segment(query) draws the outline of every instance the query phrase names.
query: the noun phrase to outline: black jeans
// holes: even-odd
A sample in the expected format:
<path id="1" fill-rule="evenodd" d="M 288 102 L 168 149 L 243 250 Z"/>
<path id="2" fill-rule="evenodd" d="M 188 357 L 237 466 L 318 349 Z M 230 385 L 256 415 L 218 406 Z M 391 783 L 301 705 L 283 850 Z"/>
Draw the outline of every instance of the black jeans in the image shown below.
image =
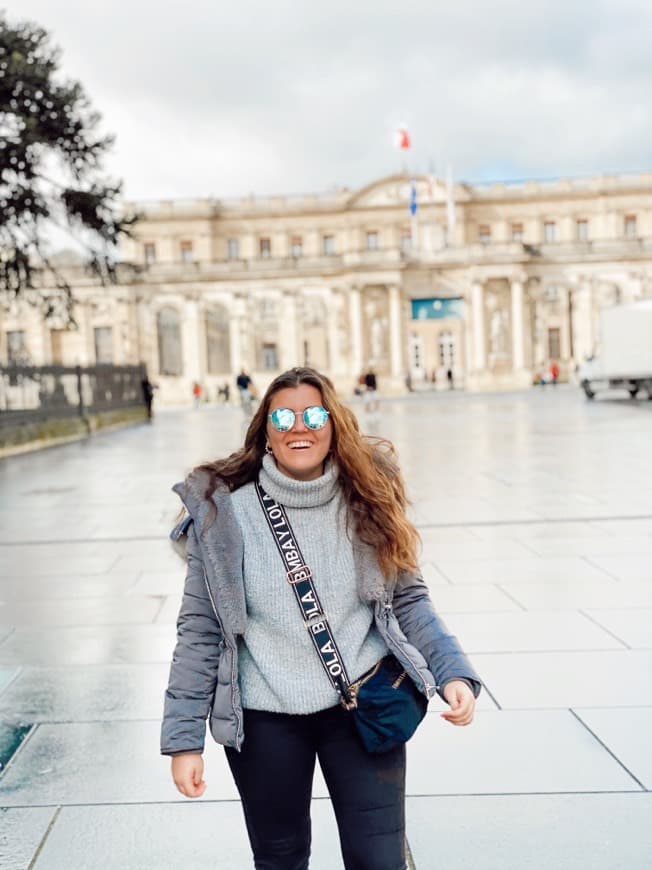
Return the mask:
<path id="1" fill-rule="evenodd" d="M 241 797 L 256 870 L 306 870 L 309 865 L 311 837 L 310 807 L 315 759 L 318 758 L 331 798 L 338 826 L 342 853 L 346 870 L 405 870 L 405 746 L 381 755 L 369 755 L 360 742 L 350 716 L 341 706 L 308 715 L 290 715 L 251 710 L 244 710 L 244 742 L 241 752 L 226 748 L 226 756 Z"/>

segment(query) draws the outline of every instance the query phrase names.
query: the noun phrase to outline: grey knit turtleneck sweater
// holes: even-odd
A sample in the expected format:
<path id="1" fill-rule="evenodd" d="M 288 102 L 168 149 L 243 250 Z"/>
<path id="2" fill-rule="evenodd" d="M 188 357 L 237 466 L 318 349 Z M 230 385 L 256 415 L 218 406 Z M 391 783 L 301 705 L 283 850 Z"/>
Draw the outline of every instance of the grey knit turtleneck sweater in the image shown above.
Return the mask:
<path id="1" fill-rule="evenodd" d="M 296 714 L 308 714 L 338 704 L 338 697 L 324 671 L 303 623 L 301 614 L 255 492 L 251 482 L 234 492 L 232 498 L 235 514 L 244 538 L 244 578 L 247 612 L 247 628 L 239 646 L 239 676 L 244 708 Z M 388 651 L 375 627 L 371 605 L 360 600 L 357 591 L 352 545 L 347 535 L 345 505 L 337 479 L 338 469 L 331 463 L 320 478 L 310 481 L 300 481 L 287 477 L 278 470 L 272 457 L 265 455 L 259 481 L 269 495 L 284 506 L 305 559 L 312 570 L 314 583 L 351 680 L 357 679 Z"/>

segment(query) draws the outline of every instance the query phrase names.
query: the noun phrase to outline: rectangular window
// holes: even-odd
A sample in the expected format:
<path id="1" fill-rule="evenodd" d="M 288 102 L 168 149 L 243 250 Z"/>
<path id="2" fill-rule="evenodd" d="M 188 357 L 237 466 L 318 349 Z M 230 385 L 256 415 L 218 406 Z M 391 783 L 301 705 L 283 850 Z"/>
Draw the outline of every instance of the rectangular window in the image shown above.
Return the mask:
<path id="1" fill-rule="evenodd" d="M 227 240 L 227 258 L 230 260 L 239 260 L 239 240 L 235 238 L 231 238 Z"/>
<path id="2" fill-rule="evenodd" d="M 96 364 L 109 364 L 113 362 L 113 339 L 111 327 L 96 327 L 94 330 L 94 336 L 95 356 Z"/>
<path id="3" fill-rule="evenodd" d="M 557 230 L 556 223 L 551 221 L 546 221 L 543 226 L 544 230 L 544 242 L 549 243 L 553 243 L 557 241 Z"/>
<path id="4" fill-rule="evenodd" d="M 548 357 L 552 360 L 560 359 L 560 329 L 557 327 L 548 328 Z"/>
<path id="5" fill-rule="evenodd" d="M 259 253 L 261 258 L 271 258 L 271 242 L 270 238 L 266 237 L 261 237 L 259 240 Z"/>
<path id="6" fill-rule="evenodd" d="M 181 241 L 180 244 L 181 261 L 185 263 L 193 262 L 193 245 L 192 241 Z"/>
<path id="7" fill-rule="evenodd" d="M 522 243 L 524 235 L 523 227 L 523 223 L 513 223 L 512 226 L 512 241 L 518 243 Z"/>
<path id="8" fill-rule="evenodd" d="M 276 370 L 278 366 L 277 344 L 273 343 L 265 343 L 262 347 L 262 366 L 264 370 Z"/>
<path id="9" fill-rule="evenodd" d="M 478 228 L 478 239 L 481 244 L 489 244 L 491 241 L 491 228 L 487 225 L 480 225 Z"/>
<path id="10" fill-rule="evenodd" d="M 584 219 L 580 219 L 576 221 L 576 236 L 577 240 L 583 242 L 588 241 L 589 237 L 589 231 L 588 220 Z"/>
<path id="11" fill-rule="evenodd" d="M 144 253 L 144 258 L 146 265 L 150 265 L 156 262 L 156 245 L 152 242 L 146 242 L 143 247 Z"/>
<path id="12" fill-rule="evenodd" d="M 377 231 L 368 231 L 366 234 L 366 250 L 377 250 L 379 247 L 379 235 Z"/>
<path id="13" fill-rule="evenodd" d="M 624 219 L 624 232 L 626 238 L 633 238 L 637 237 L 637 219 L 635 215 L 627 215 Z"/>
<path id="14" fill-rule="evenodd" d="M 403 228 L 400 233 L 400 247 L 401 251 L 405 253 L 409 252 L 412 248 L 412 237 L 411 232 L 408 228 Z"/>
<path id="15" fill-rule="evenodd" d="M 322 238 L 322 251 L 325 256 L 331 256 L 335 255 L 336 251 L 335 242 L 335 237 L 332 235 L 324 235 Z"/>
<path id="16" fill-rule="evenodd" d="M 303 256 L 303 246 L 302 237 L 298 236 L 293 236 L 291 239 L 291 257 L 296 258 Z"/>
<path id="17" fill-rule="evenodd" d="M 6 332 L 7 348 L 7 362 L 11 365 L 24 365 L 28 364 L 27 351 L 25 340 L 25 332 L 21 330 Z"/>

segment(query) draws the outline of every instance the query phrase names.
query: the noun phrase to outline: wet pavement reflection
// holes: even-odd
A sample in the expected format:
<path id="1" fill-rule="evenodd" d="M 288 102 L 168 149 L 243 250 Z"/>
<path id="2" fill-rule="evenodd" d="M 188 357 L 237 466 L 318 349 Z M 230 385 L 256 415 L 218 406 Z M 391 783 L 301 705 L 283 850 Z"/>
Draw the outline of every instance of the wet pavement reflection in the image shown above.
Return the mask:
<path id="1" fill-rule="evenodd" d="M 354 401 L 363 430 L 391 439 L 398 449 L 422 542 L 423 572 L 439 610 L 487 683 L 472 728 L 454 730 L 440 719 L 438 700 L 409 748 L 408 835 L 417 869 L 549 867 L 644 870 L 652 854 L 652 603 L 652 401 L 587 401 L 576 389 L 561 387 L 510 394 L 431 394 L 384 400 L 373 417 Z M 207 746 L 207 792 L 194 804 L 177 794 L 158 750 L 158 729 L 185 568 L 166 540 L 179 505 L 169 488 L 197 463 L 237 449 L 245 430 L 239 407 L 160 411 L 153 422 L 57 448 L 0 460 L 0 866 L 5 870 L 172 868 L 244 868 L 251 865 L 240 808 L 219 746 Z M 332 812 L 320 774 L 316 774 L 313 868 L 331 870 L 341 867 Z"/>

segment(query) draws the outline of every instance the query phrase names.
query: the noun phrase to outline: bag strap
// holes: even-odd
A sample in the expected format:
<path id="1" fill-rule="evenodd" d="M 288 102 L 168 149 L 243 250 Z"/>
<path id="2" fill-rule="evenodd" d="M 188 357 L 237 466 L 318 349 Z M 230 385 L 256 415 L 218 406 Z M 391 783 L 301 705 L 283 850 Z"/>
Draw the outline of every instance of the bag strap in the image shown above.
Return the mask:
<path id="1" fill-rule="evenodd" d="M 349 691 L 350 683 L 342 657 L 332 633 L 326 616 L 313 583 L 311 570 L 306 563 L 295 537 L 284 507 L 269 496 L 257 480 L 255 486 L 257 495 L 286 571 L 286 579 L 290 583 L 301 612 L 303 621 L 326 674 L 340 698 L 340 702 L 348 709 L 356 705 Z"/>

